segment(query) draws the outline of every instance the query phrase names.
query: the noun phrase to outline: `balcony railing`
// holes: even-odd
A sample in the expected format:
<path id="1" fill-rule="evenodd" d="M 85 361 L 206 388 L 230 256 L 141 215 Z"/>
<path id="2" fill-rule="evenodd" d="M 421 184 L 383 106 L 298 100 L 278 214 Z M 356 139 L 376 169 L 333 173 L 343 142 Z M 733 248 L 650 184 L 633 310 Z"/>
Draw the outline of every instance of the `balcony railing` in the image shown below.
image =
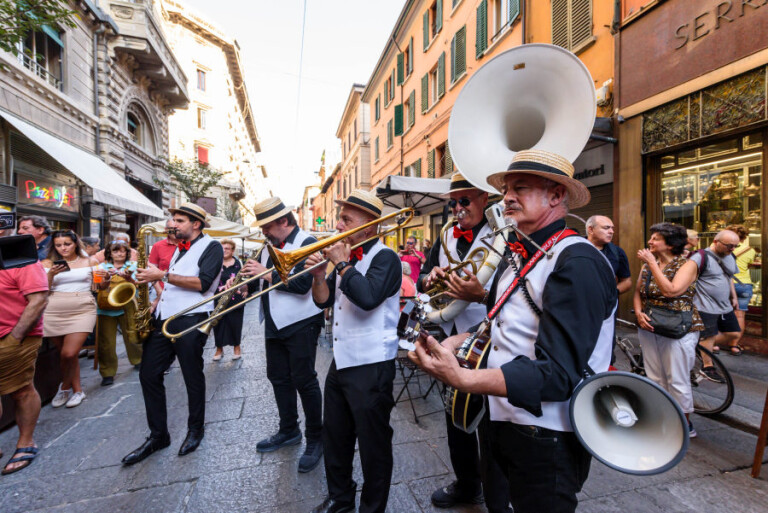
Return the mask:
<path id="1" fill-rule="evenodd" d="M 19 54 L 18 59 L 19 63 L 39 77 L 41 78 L 57 89 L 62 91 L 62 80 L 53 75 L 33 58 L 24 54 Z"/>

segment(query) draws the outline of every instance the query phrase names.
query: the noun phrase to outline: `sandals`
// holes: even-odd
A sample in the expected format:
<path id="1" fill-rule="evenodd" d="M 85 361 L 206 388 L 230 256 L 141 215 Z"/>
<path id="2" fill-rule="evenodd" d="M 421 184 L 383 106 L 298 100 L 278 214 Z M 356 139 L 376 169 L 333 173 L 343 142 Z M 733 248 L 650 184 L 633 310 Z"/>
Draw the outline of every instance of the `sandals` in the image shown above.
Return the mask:
<path id="1" fill-rule="evenodd" d="M 712 350 L 711 352 L 716 355 L 717 355 L 721 353 L 721 350 L 719 346 L 718 345 L 714 345 Z"/>
<path id="2" fill-rule="evenodd" d="M 29 466 L 36 457 L 39 451 L 38 447 L 27 447 L 23 448 L 17 448 L 13 455 L 24 454 L 23 456 L 14 457 L 9 460 L 0 474 L 3 475 L 8 475 L 19 471 Z M 7 468 L 9 464 L 17 463 L 20 462 L 26 462 L 22 466 L 9 470 Z"/>
<path id="3" fill-rule="evenodd" d="M 743 351 L 743 349 L 739 344 L 732 346 L 729 347 L 729 354 L 734 356 L 738 356 L 742 355 Z"/>

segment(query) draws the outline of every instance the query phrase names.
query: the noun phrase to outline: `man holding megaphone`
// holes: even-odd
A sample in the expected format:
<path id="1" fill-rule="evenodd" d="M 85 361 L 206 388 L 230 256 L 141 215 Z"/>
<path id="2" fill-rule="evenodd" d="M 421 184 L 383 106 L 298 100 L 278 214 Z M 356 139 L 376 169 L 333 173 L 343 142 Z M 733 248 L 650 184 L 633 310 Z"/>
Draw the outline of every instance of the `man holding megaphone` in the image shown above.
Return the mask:
<path id="1" fill-rule="evenodd" d="M 586 205 L 590 199 L 588 188 L 573 178 L 574 168 L 568 160 L 553 153 L 537 150 L 525 150 L 517 153 L 507 171 L 490 175 L 487 182 L 504 195 L 505 217 L 517 229 L 509 244 L 511 256 L 498 267 L 488 300 L 491 347 L 488 351 L 487 369 L 472 370 L 460 367 L 454 353 L 471 334 L 465 333 L 450 337 L 439 344 L 433 337 L 421 338 L 409 356 L 431 375 L 461 391 L 488 396 L 491 423 L 489 435 L 493 453 L 506 473 L 514 513 L 575 511 L 577 495 L 588 475 L 591 457 L 575 436 L 568 414 L 569 400 L 575 387 L 586 375 L 607 370 L 610 360 L 614 313 L 617 303 L 616 283 L 609 263 L 594 246 L 567 227 L 564 219 L 569 209 Z"/>

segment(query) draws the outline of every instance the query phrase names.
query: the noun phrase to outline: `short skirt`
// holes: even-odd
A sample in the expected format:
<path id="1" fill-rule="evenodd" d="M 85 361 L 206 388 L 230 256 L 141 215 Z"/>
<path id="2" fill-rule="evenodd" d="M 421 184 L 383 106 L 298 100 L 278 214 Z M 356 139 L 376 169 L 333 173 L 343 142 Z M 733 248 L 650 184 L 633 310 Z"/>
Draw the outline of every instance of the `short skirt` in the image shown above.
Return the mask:
<path id="1" fill-rule="evenodd" d="M 96 301 L 91 292 L 50 292 L 48 303 L 43 316 L 43 329 L 45 337 L 55 337 L 67 335 L 73 333 L 91 333 L 96 325 L 97 313 Z"/>

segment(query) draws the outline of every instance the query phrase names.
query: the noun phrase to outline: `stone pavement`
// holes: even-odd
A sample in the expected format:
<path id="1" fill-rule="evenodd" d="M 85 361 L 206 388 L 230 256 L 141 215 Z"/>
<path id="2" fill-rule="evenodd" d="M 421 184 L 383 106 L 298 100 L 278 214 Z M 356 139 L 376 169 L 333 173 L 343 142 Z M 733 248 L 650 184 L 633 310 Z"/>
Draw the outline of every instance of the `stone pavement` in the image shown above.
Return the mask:
<path id="1" fill-rule="evenodd" d="M 166 378 L 172 446 L 134 466 L 123 467 L 119 460 L 142 442 L 147 432 L 138 374 L 123 357 L 114 386 L 101 389 L 99 374 L 90 369 L 90 361 L 82 360 L 83 380 L 88 397 L 81 406 L 73 409 L 44 407 L 35 435 L 41 452 L 31 467 L 13 475 L 0 477 L 0 513 L 29 512 L 257 512 L 304 513 L 320 502 L 326 492 L 323 465 L 308 474 L 298 474 L 296 469 L 303 445 L 263 455 L 255 452 L 255 442 L 278 430 L 277 412 L 265 369 L 262 333 L 255 308 L 250 304 L 246 311 L 242 361 L 231 361 L 231 348 L 221 362 L 212 362 L 213 345 L 210 341 L 205 351 L 207 383 L 206 436 L 199 450 L 181 459 L 176 454 L 186 432 L 186 396 L 179 368 L 175 364 Z M 580 512 L 765 512 L 768 508 L 768 466 L 758 481 L 748 477 L 756 437 L 706 418 L 693 418 L 699 434 L 682 463 L 663 475 L 648 477 L 626 476 L 595 462 L 581 496 Z M 433 490 L 452 481 L 441 404 L 435 392 L 426 399 L 414 398 L 414 406 L 420 418 L 416 425 L 409 402 L 399 402 L 392 415 L 395 463 L 388 511 L 400 513 L 444 511 L 470 513 L 486 511 L 483 506 L 437 510 L 428 501 Z M 8 458 L 18 436 L 15 427 L 0 433 L 0 446 Z M 330 362 L 330 349 L 320 345 L 317 366 L 322 380 Z M 356 463 L 356 478 L 359 484 L 363 478 Z M 426 391 L 429 382 L 423 377 L 421 390 Z M 410 390 L 418 394 L 418 387 L 412 384 Z M 402 387 L 399 379 L 394 392 Z"/>

